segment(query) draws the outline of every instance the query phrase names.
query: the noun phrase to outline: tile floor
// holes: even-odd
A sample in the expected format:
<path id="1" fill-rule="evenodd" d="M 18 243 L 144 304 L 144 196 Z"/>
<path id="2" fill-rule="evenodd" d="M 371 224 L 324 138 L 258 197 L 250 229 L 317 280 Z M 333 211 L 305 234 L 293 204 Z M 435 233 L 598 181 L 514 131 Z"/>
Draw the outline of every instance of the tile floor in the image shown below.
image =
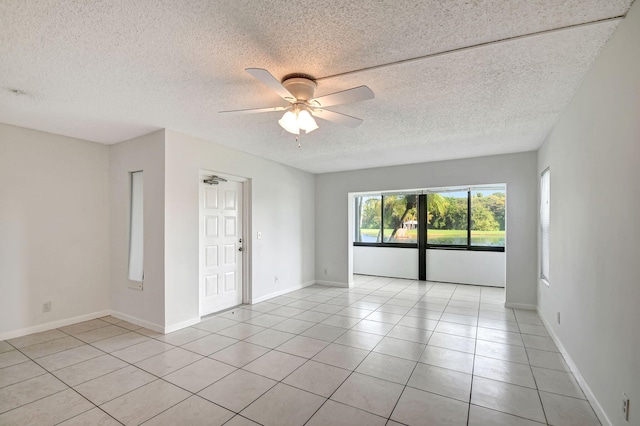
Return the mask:
<path id="1" fill-rule="evenodd" d="M 350 290 L 315 285 L 251 306 L 244 306 L 209 318 L 194 326 L 164 336 L 109 316 L 0 343 L 0 425 L 91 425 L 143 424 L 148 425 L 436 425 L 598 425 L 598 420 L 536 312 L 503 308 L 504 291 L 500 289 L 363 276 L 356 276 L 356 286 Z"/>

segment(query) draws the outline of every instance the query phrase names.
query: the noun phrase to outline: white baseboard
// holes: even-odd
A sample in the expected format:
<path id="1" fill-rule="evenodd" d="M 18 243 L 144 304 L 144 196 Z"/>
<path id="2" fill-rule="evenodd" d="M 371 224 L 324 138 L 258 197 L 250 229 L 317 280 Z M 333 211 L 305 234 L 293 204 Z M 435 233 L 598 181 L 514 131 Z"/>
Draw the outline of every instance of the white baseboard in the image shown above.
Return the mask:
<path id="1" fill-rule="evenodd" d="M 506 302 L 504 303 L 505 307 L 510 308 L 516 309 L 531 310 L 536 311 L 537 309 L 537 305 L 533 304 L 514 303 Z"/>
<path id="2" fill-rule="evenodd" d="M 611 426 L 613 424 L 603 410 L 601 405 L 593 393 L 581 374 L 575 363 L 564 347 L 562 343 L 542 314 L 538 308 L 537 311 L 539 317 L 540 317 L 548 331 L 552 339 L 562 354 L 565 360 L 595 412 L 598 418 L 603 425 Z"/>
<path id="3" fill-rule="evenodd" d="M 0 333 L 0 341 L 25 336 L 31 334 L 50 330 L 74 324 L 80 322 L 86 321 L 110 315 L 111 311 L 109 309 L 97 312 L 49 322 L 8 332 Z"/>
<path id="4" fill-rule="evenodd" d="M 309 282 L 298 284 L 300 285 L 293 286 L 255 298 L 256 297 L 252 297 L 250 304 L 256 304 L 278 296 L 297 290 L 307 287 L 316 283 L 316 281 L 309 281 Z"/>
<path id="5" fill-rule="evenodd" d="M 165 334 L 185 328 L 198 323 L 201 321 L 201 317 L 196 317 L 179 323 L 164 327 L 164 332 Z"/>
<path id="6" fill-rule="evenodd" d="M 350 288 L 349 284 L 341 282 L 325 281 L 320 280 L 316 280 L 315 283 L 316 284 L 328 286 L 344 288 Z"/>
<path id="7" fill-rule="evenodd" d="M 161 333 L 165 333 L 165 326 L 149 322 L 145 320 L 116 311 L 111 311 L 110 314 L 115 317 L 139 326 Z"/>

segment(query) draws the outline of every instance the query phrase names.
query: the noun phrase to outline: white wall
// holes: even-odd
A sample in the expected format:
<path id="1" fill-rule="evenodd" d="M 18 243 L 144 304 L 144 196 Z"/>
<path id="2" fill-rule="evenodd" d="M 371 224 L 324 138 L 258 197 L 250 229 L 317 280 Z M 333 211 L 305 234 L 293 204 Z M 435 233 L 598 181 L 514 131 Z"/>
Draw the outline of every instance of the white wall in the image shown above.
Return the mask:
<path id="1" fill-rule="evenodd" d="M 426 280 L 430 281 L 503 287 L 505 282 L 505 253 L 501 252 L 470 251 L 462 250 L 438 250 L 432 249 L 426 251 Z M 418 261 L 419 257 L 417 248 L 371 247 L 364 246 L 353 246 L 353 274 L 359 274 L 411 279 L 418 279 Z"/>
<path id="2" fill-rule="evenodd" d="M 111 261 L 111 307 L 118 316 L 157 330 L 163 330 L 165 325 L 165 193 L 165 131 L 162 130 L 110 146 L 110 205 Z M 132 282 L 128 280 L 129 211 L 130 205 L 130 172 L 144 170 L 144 284 L 141 290 L 131 288 Z"/>
<path id="3" fill-rule="evenodd" d="M 550 285 L 539 284 L 539 311 L 574 363 L 608 418 L 615 425 L 640 425 L 640 258 L 638 248 L 640 237 L 639 213 L 640 205 L 640 3 L 636 2 L 604 48 L 539 152 L 538 173 L 551 166 Z M 624 391 L 631 399 L 630 420 L 627 424 L 622 418 L 622 395 Z M 561 324 L 556 324 L 556 312 L 561 312 Z"/>
<path id="4" fill-rule="evenodd" d="M 412 248 L 372 247 L 360 246 L 353 246 L 353 273 L 358 274 L 373 275 L 399 278 L 414 279 L 418 279 L 418 248 Z"/>
<path id="5" fill-rule="evenodd" d="M 506 257 L 504 252 L 469 251 L 459 250 L 427 250 L 426 263 L 427 280 L 434 281 L 501 287 L 505 287 L 505 277 Z"/>
<path id="6" fill-rule="evenodd" d="M 259 299 L 314 283 L 314 223 L 316 216 L 314 206 L 314 175 L 277 163 L 173 131 L 166 130 L 166 231 L 165 240 L 167 325 L 185 323 L 199 316 L 198 291 L 199 281 L 198 248 L 199 244 L 198 225 L 199 169 L 208 170 L 251 179 L 252 195 L 251 240 L 253 299 Z M 258 240 L 255 234 L 262 231 L 262 239 Z M 274 283 L 274 276 L 278 276 L 278 283 Z"/>
<path id="7" fill-rule="evenodd" d="M 109 201 L 108 184 L 109 152 L 106 146 L 80 140 L 7 125 L 0 125 L 0 340 L 60 325 L 67 320 L 109 309 Z M 50 313 L 42 313 L 42 304 L 51 300 L 52 308 Z"/>
<path id="8" fill-rule="evenodd" d="M 316 175 L 316 279 L 348 286 L 350 277 L 349 263 L 350 243 L 353 239 L 352 226 L 348 219 L 348 210 L 353 208 L 349 203 L 349 192 L 390 191 L 403 189 L 496 183 L 507 183 L 506 296 L 507 304 L 535 307 L 536 299 L 537 270 L 535 266 L 537 233 L 536 221 L 537 215 L 537 189 L 536 152 L 529 152 L 459 160 L 455 160 Z"/>

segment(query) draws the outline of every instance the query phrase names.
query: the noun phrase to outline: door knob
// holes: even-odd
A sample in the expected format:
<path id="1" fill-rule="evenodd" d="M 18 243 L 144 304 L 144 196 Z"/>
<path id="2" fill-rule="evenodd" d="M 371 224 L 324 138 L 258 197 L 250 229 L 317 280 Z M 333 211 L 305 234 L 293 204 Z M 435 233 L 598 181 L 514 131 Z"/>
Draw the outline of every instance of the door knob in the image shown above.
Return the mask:
<path id="1" fill-rule="evenodd" d="M 238 250 L 242 252 L 243 250 L 242 246 L 241 248 L 240 246 Z"/>

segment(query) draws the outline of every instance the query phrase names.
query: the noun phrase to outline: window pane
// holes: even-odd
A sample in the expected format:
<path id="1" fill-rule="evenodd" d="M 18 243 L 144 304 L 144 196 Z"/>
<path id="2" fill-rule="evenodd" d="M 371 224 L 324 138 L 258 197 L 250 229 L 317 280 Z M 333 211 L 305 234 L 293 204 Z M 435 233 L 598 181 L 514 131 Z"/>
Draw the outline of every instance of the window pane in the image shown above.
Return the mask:
<path id="1" fill-rule="evenodd" d="M 471 246 L 480 246 L 505 247 L 505 208 L 506 194 L 504 186 L 494 188 L 485 188 L 471 191 Z"/>
<path id="2" fill-rule="evenodd" d="M 458 192 L 446 192 L 427 194 L 427 244 L 454 245 L 467 245 L 467 210 L 468 194 L 465 190 Z"/>
<path id="3" fill-rule="evenodd" d="M 541 235 L 541 277 L 547 281 L 549 281 L 549 237 L 550 215 L 550 171 L 548 170 L 542 173 L 540 191 L 541 191 L 540 198 L 540 213 Z"/>
<path id="4" fill-rule="evenodd" d="M 144 257 L 143 249 L 144 241 L 144 235 L 143 231 L 144 227 L 143 218 L 143 172 L 135 172 L 131 174 L 131 193 L 130 216 L 129 254 L 129 264 L 128 277 L 130 281 L 143 282 L 144 276 L 144 265 L 143 261 Z"/>
<path id="5" fill-rule="evenodd" d="M 397 194 L 399 195 L 386 195 L 383 197 L 384 203 L 383 217 L 384 233 L 384 242 L 403 243 L 417 243 L 417 195 Z"/>
<path id="6" fill-rule="evenodd" d="M 356 242 L 361 242 L 374 243 L 381 242 L 381 196 L 364 196 L 360 197 L 355 197 L 355 216 L 356 220 L 355 229 L 356 234 L 354 240 Z"/>

